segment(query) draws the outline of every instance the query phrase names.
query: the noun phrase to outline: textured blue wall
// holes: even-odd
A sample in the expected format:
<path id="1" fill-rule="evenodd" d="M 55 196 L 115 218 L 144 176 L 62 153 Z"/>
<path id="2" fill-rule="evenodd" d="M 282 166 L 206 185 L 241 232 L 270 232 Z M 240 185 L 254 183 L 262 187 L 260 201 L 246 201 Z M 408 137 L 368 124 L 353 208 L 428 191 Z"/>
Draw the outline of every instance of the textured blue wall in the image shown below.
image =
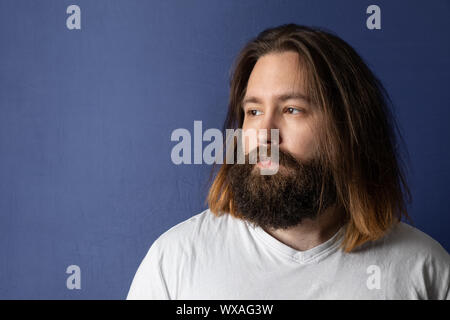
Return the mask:
<path id="1" fill-rule="evenodd" d="M 411 158 L 410 180 L 414 198 L 410 210 L 416 225 L 450 250 L 450 208 L 449 204 L 450 156 L 448 139 L 450 135 L 449 44 L 450 1 L 299 1 L 198 1 L 77 0 L 27 1 L 0 0 L 0 298 L 121 299 L 125 297 L 134 274 L 149 245 L 163 232 L 175 224 L 205 209 L 206 183 L 210 169 L 208 165 L 175 166 L 171 161 L 170 152 L 175 143 L 170 141 L 171 132 L 178 127 L 193 130 L 193 120 L 203 120 L 203 128 L 221 128 L 227 106 L 229 70 L 235 56 L 244 43 L 263 29 L 290 22 L 328 28 L 355 47 L 383 82 L 392 96 Z M 72 263 L 81 267 L 81 290 L 67 290 L 65 269 Z M 66 25 L 66 9 L 71 3 L 81 7 L 81 30 L 67 30 Z M 380 5 L 382 30 L 366 29 L 366 8 L 372 4 Z"/>

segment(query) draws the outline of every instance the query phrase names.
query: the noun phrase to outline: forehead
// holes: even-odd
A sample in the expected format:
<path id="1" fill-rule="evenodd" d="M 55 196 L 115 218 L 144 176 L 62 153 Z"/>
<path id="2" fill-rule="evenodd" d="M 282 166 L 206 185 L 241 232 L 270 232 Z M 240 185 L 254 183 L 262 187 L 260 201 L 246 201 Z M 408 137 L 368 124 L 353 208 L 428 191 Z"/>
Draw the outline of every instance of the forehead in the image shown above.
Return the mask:
<path id="1" fill-rule="evenodd" d="M 306 96 L 305 87 L 305 73 L 300 62 L 298 53 L 290 51 L 279 53 L 273 53 L 267 54 L 258 59 L 250 75 L 247 86 L 246 95 L 257 96 L 263 98 L 265 97 L 270 98 L 270 96 L 291 93 L 300 93 Z"/>

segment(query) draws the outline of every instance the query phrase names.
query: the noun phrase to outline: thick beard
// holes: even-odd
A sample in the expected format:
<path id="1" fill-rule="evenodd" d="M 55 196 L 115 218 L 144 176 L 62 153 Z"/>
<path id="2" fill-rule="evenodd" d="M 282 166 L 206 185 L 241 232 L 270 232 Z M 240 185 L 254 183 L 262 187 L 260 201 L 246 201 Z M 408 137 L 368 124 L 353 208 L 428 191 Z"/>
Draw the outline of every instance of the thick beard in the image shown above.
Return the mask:
<path id="1" fill-rule="evenodd" d="M 249 156 L 246 155 L 245 164 L 232 164 L 227 175 L 227 180 L 230 186 L 233 198 L 233 202 L 239 216 L 244 219 L 263 228 L 276 229 L 284 229 L 298 225 L 305 219 L 314 219 L 322 212 L 336 202 L 336 188 L 331 176 L 317 160 L 312 160 L 305 162 L 299 161 L 289 154 L 279 149 L 279 171 L 273 175 L 261 175 L 260 170 L 255 164 L 249 164 Z M 319 204 L 323 185 L 322 205 Z"/>

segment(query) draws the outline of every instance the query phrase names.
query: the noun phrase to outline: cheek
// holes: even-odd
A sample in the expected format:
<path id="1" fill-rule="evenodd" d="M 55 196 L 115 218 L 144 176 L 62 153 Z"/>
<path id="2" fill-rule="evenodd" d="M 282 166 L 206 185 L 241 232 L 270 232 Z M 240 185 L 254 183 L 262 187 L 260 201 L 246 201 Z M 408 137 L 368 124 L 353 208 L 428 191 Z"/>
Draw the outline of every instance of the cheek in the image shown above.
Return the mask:
<path id="1" fill-rule="evenodd" d="M 304 160 L 312 159 L 315 155 L 317 147 L 317 143 L 316 138 L 312 131 L 309 127 L 305 127 L 299 128 L 290 132 L 285 132 L 283 140 L 284 149 L 294 155 L 297 159 Z"/>

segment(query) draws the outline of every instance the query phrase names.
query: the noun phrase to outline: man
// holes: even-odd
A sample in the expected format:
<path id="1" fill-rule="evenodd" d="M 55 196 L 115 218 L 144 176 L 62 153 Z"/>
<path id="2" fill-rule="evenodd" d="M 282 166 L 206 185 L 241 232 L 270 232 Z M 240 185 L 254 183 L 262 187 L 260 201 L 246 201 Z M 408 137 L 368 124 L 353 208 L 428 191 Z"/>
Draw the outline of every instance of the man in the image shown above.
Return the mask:
<path id="1" fill-rule="evenodd" d="M 388 107 L 388 97 L 381 84 L 354 50 L 340 38 L 321 30 L 290 24 L 266 30 L 244 47 L 237 60 L 231 82 L 230 102 L 225 128 L 239 128 L 244 131 L 278 129 L 279 169 L 274 175 L 262 175 L 261 170 L 275 164 L 260 157 L 255 165 L 248 162 L 250 152 L 274 143 L 269 135 L 259 136 L 255 143 L 245 144 L 246 164 L 222 164 L 211 187 L 208 198 L 209 209 L 173 227 L 155 241 L 139 267 L 128 294 L 128 299 L 450 299 L 450 259 L 448 253 L 432 238 L 399 220 L 407 217 L 406 204 L 409 193 L 399 155 L 395 123 Z"/>

